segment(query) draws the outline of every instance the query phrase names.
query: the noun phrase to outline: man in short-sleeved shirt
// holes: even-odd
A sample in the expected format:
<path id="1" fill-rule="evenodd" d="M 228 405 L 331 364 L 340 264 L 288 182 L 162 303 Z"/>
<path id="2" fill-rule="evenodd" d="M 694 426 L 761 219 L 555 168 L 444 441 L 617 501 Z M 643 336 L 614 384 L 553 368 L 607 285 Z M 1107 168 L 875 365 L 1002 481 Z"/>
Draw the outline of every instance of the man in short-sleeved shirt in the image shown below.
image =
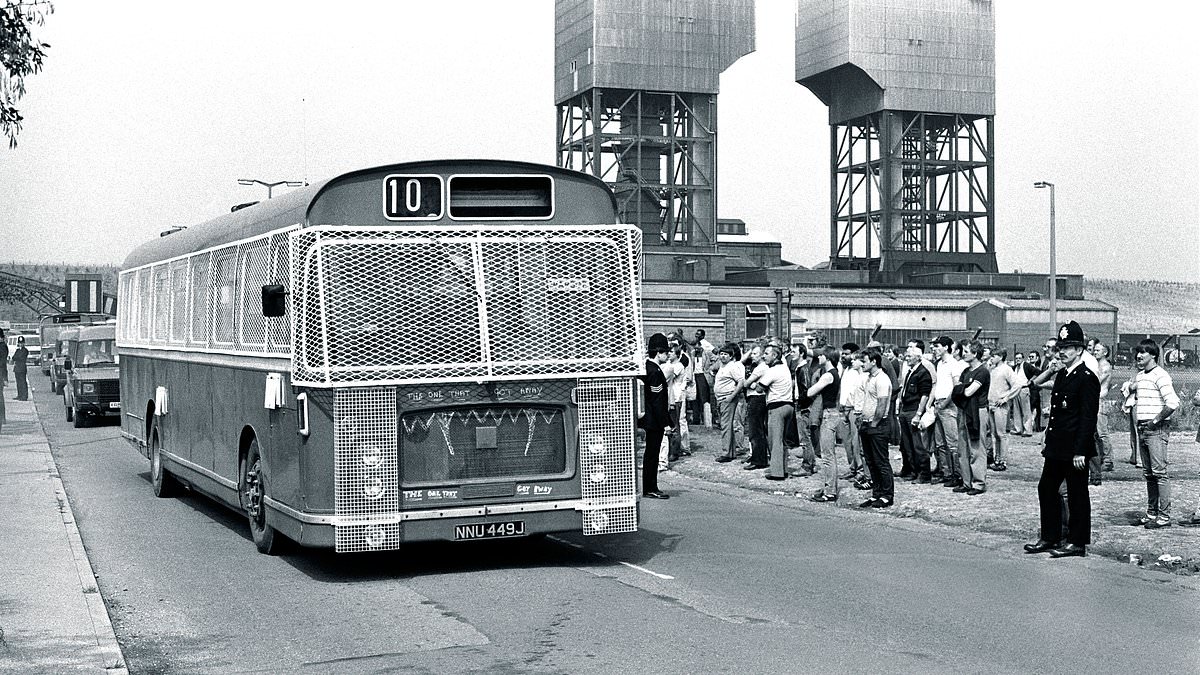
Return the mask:
<path id="1" fill-rule="evenodd" d="M 879 351 L 866 352 L 865 363 L 866 380 L 863 387 L 862 417 L 860 427 L 864 460 L 871 477 L 872 487 L 872 498 L 863 502 L 859 507 L 888 508 L 894 503 L 894 479 L 888 452 L 888 442 L 889 438 L 888 417 L 892 396 L 891 380 L 882 368 L 883 356 Z"/>

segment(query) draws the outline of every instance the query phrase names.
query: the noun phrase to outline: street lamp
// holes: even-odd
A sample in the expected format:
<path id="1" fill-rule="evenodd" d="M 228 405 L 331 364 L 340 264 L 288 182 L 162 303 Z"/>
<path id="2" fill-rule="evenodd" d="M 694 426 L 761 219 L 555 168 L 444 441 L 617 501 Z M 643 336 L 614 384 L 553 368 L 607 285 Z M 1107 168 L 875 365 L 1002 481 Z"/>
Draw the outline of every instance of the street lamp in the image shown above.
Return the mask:
<path id="1" fill-rule="evenodd" d="M 1056 250 L 1055 229 L 1055 184 L 1045 181 L 1034 182 L 1034 188 L 1050 188 L 1050 267 L 1049 271 L 1050 331 L 1051 335 L 1055 335 L 1058 327 L 1056 314 L 1057 306 Z"/>
<path id="2" fill-rule="evenodd" d="M 273 182 L 267 182 L 257 179 L 249 179 L 239 178 L 236 182 L 241 185 L 253 185 L 258 184 L 266 187 L 268 191 L 268 199 L 272 199 L 272 192 L 274 188 L 283 185 L 290 187 L 299 187 L 305 184 L 300 181 L 295 181 L 289 180 Z"/>

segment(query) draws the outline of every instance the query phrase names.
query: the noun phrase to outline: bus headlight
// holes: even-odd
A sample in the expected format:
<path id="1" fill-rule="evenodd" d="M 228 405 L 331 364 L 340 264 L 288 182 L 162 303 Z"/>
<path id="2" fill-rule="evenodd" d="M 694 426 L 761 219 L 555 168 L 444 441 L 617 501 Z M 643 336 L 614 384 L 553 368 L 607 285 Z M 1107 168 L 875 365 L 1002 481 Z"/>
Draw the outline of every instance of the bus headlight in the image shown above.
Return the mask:
<path id="1" fill-rule="evenodd" d="M 592 511 L 589 515 L 589 517 L 592 528 L 599 531 L 604 530 L 608 527 L 610 520 L 606 511 Z"/>
<path id="2" fill-rule="evenodd" d="M 603 483 L 607 477 L 603 466 L 596 466 L 589 475 L 589 480 L 594 483 L 597 484 Z"/>
<path id="3" fill-rule="evenodd" d="M 382 453 L 378 447 L 372 444 L 367 444 L 362 447 L 361 451 L 360 460 L 365 466 L 373 468 L 379 466 L 383 460 Z"/>
<path id="4" fill-rule="evenodd" d="M 595 434 L 590 437 L 586 444 L 588 451 L 598 455 L 606 452 L 607 448 L 605 440 L 602 436 Z"/>
<path id="5" fill-rule="evenodd" d="M 95 387 L 94 383 L 82 383 L 82 393 L 87 394 L 95 394 Z"/>
<path id="6" fill-rule="evenodd" d="M 386 542 L 387 534 L 386 530 L 382 527 L 378 525 L 372 525 L 365 530 L 364 537 L 364 543 L 370 548 L 375 549 L 381 547 Z"/>
<path id="7" fill-rule="evenodd" d="M 383 496 L 385 492 L 385 488 L 381 479 L 377 477 L 375 477 L 364 483 L 362 490 L 364 497 L 370 500 L 376 500 Z"/>

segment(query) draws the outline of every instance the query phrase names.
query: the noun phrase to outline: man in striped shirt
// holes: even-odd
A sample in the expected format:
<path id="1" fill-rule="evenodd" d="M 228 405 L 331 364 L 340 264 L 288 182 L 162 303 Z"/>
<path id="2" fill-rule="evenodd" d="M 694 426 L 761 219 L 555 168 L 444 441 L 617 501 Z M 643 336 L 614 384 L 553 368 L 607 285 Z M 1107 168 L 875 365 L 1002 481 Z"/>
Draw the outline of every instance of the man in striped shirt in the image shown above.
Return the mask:
<path id="1" fill-rule="evenodd" d="M 1148 530 L 1171 526 L 1170 511 L 1171 505 L 1167 453 L 1170 417 L 1179 406 L 1180 400 L 1173 387 L 1172 378 L 1158 363 L 1159 347 L 1153 340 L 1144 339 L 1135 348 L 1135 358 L 1138 370 L 1133 379 L 1123 385 L 1122 392 L 1127 397 L 1133 392 L 1137 398 L 1134 406 L 1138 439 L 1138 449 L 1147 483 L 1147 513 L 1139 522 Z"/>

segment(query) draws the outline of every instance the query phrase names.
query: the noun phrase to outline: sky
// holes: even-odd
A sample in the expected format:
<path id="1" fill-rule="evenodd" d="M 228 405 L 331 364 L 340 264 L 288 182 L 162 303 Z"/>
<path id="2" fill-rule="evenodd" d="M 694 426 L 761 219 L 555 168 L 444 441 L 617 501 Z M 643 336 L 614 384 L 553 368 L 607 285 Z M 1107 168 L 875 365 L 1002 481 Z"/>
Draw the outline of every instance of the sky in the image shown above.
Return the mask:
<path id="1" fill-rule="evenodd" d="M 555 163 L 554 14 L 553 0 L 402 2 L 109 2 L 58 0 L 39 37 L 52 45 L 43 72 L 28 78 L 20 108 L 26 119 L 17 149 L 0 148 L 0 262 L 118 264 L 136 246 L 172 226 L 196 224 L 225 212 L 234 204 L 266 197 L 264 187 L 237 185 L 238 178 L 315 181 L 356 169 L 401 161 L 459 157 L 500 158 Z M 995 216 L 1000 271 L 1049 271 L 1049 194 L 1032 186 L 1042 180 L 1056 184 L 1057 271 L 1096 277 L 1200 281 L 1200 200 L 1197 138 L 1199 69 L 1190 2 L 1156 2 L 996 0 Z M 779 240 L 787 261 L 810 265 L 829 259 L 829 138 L 827 109 L 794 79 L 794 1 L 757 0 L 757 49 L 722 73 L 718 98 L 718 216 L 744 219 L 757 239 Z"/>

